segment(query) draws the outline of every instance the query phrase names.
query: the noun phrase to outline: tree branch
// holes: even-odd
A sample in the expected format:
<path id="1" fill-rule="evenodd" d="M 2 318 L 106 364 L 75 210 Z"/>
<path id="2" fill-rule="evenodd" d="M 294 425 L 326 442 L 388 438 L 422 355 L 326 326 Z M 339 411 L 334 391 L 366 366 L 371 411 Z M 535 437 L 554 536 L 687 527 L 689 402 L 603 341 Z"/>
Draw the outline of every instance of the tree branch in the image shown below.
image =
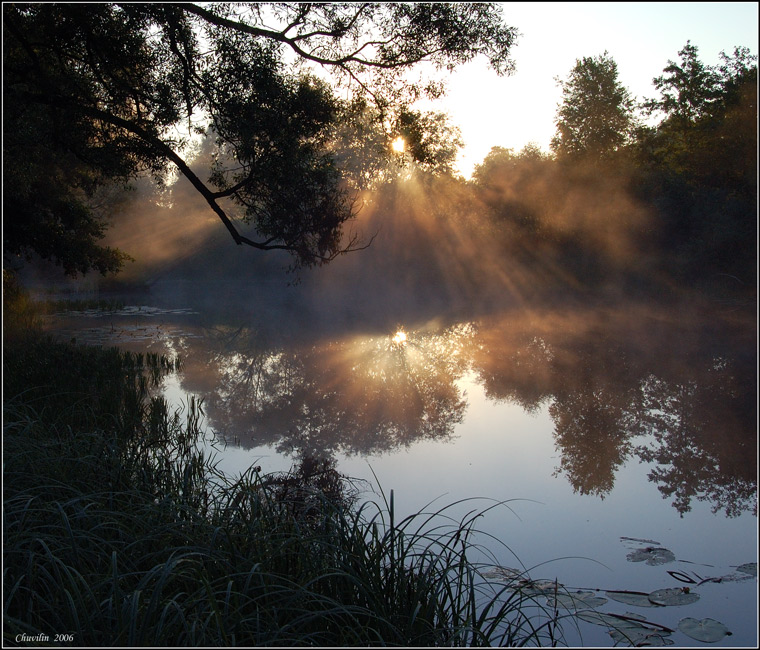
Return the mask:
<path id="1" fill-rule="evenodd" d="M 298 44 L 297 40 L 303 40 L 303 36 L 288 37 L 282 32 L 259 28 L 237 21 L 232 20 L 219 16 L 208 10 L 192 3 L 174 5 L 179 9 L 192 13 L 215 25 L 251 35 L 276 40 L 289 46 L 300 56 L 315 63 L 331 66 L 342 66 L 350 62 L 358 63 L 364 66 L 389 70 L 410 65 L 422 61 L 430 53 L 425 53 L 420 56 L 404 58 L 394 62 L 385 62 L 368 59 L 357 58 L 350 54 L 335 58 L 325 58 L 302 49 Z"/>
<path id="2" fill-rule="evenodd" d="M 54 106 L 67 105 L 87 116 L 108 123 L 132 133 L 156 149 L 173 163 L 203 197 L 225 226 L 238 246 L 244 244 L 260 250 L 283 250 L 291 252 L 302 252 L 300 247 L 293 243 L 273 244 L 275 237 L 270 238 L 263 242 L 258 242 L 240 234 L 229 217 L 216 200 L 229 195 L 229 191 L 213 193 L 180 156 L 165 142 L 145 129 L 127 120 L 97 108 L 78 104 L 64 97 L 43 95 L 26 92 L 18 94 L 31 101 Z M 342 254 L 365 249 L 371 244 L 374 237 L 364 246 L 355 246 L 358 237 L 353 235 L 345 247 L 327 256 L 311 252 L 310 257 L 321 262 L 328 262 Z M 239 183 L 230 190 L 237 191 L 244 183 Z"/>

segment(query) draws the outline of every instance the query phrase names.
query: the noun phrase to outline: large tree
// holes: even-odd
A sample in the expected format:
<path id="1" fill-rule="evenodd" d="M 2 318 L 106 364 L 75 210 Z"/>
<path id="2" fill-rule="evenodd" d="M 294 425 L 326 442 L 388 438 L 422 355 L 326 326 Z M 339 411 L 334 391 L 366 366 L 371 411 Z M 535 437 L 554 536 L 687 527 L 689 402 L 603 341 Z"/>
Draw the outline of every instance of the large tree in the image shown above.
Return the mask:
<path id="1" fill-rule="evenodd" d="M 740 180 L 754 192 L 755 183 L 757 102 L 757 57 L 750 54 L 748 48 L 736 47 L 732 56 L 722 53 L 719 66 L 708 66 L 699 59 L 698 48 L 688 41 L 679 52 L 680 62 L 669 61 L 662 75 L 652 80 L 660 97 L 646 99 L 642 105 L 648 114 L 661 117 L 658 125 L 642 132 L 640 138 L 641 148 L 646 160 L 705 184 L 722 187 Z"/>
<path id="2" fill-rule="evenodd" d="M 616 62 L 606 52 L 600 56 L 582 58 L 577 61 L 567 80 L 559 82 L 562 92 L 562 102 L 558 109 L 556 121 L 557 133 L 550 145 L 558 158 L 583 158 L 598 160 L 607 158 L 630 141 L 635 127 L 635 121 L 633 113 L 634 101 L 628 90 L 619 82 Z"/>
<path id="3" fill-rule="evenodd" d="M 439 95 L 443 87 L 433 79 L 411 77 L 410 70 L 423 61 L 442 72 L 483 54 L 500 75 L 512 70 L 509 53 L 517 31 L 503 24 L 498 4 L 420 3 L 250 3 L 232 4 L 42 3 L 3 6 L 4 65 L 5 253 L 36 253 L 61 263 L 70 274 L 94 268 L 104 272 L 120 267 L 121 255 L 96 244 L 105 227 L 104 217 L 91 207 L 98 188 L 148 172 L 161 179 L 174 169 L 185 175 L 237 242 L 259 249 L 285 249 L 294 255 L 296 265 L 320 264 L 357 245 L 356 238 L 345 238 L 342 227 L 353 215 L 353 205 L 336 150 L 340 128 L 359 115 L 388 127 L 399 123 L 417 138 L 413 154 L 425 164 L 436 160 L 419 131 L 436 127 L 437 122 L 408 108 L 420 95 Z M 193 171 L 189 156 L 191 135 L 206 133 L 215 138 L 214 163 L 204 178 Z M 357 101 L 373 106 L 371 111 L 356 111 Z"/>
<path id="4" fill-rule="evenodd" d="M 650 113 L 663 112 L 671 123 L 677 123 L 680 128 L 687 128 L 709 113 L 719 96 L 719 77 L 714 69 L 704 64 L 698 57 L 698 48 L 688 41 L 683 49 L 679 51 L 680 62 L 669 61 L 662 75 L 653 79 L 653 84 L 660 93 L 660 98 L 644 100 L 643 107 Z"/>

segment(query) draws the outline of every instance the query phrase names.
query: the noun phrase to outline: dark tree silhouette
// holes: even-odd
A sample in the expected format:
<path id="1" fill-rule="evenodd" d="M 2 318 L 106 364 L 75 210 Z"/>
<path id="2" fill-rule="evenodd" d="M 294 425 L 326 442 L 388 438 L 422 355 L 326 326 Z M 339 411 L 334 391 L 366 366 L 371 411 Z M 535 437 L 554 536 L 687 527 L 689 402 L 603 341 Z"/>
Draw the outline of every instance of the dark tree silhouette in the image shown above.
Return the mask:
<path id="1" fill-rule="evenodd" d="M 6 170 L 6 252 L 20 254 L 33 251 L 62 263 L 66 272 L 118 269 L 120 255 L 96 245 L 105 224 L 89 205 L 95 189 L 112 180 L 124 181 L 146 171 L 163 178 L 174 167 L 184 174 L 238 243 L 265 250 L 282 249 L 293 254 L 296 265 L 317 265 L 359 246 L 356 236 L 344 237 L 342 226 L 354 216 L 353 202 L 344 185 L 330 144 L 345 110 L 335 86 L 317 76 L 317 70 L 327 71 L 334 85 L 349 85 L 351 95 L 371 100 L 384 122 L 421 94 L 440 95 L 441 85 L 428 80 L 410 82 L 404 75 L 419 62 L 430 62 L 439 69 L 449 69 L 484 54 L 498 74 L 511 71 L 509 53 L 517 32 L 503 24 L 498 4 L 316 3 L 204 4 L 112 3 L 4 4 L 4 105 L 12 108 L 4 116 Z M 188 162 L 188 139 L 176 127 L 195 133 L 213 132 L 218 156 L 206 180 L 195 173 Z"/>

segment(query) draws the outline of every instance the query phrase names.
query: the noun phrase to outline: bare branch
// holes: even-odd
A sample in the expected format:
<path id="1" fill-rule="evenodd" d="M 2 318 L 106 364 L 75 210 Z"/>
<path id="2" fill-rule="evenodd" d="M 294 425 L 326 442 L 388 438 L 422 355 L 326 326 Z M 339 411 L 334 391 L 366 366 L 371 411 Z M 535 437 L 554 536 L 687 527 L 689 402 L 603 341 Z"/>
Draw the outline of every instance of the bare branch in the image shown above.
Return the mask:
<path id="1" fill-rule="evenodd" d="M 418 56 L 401 58 L 397 61 L 389 62 L 357 58 L 349 54 L 333 58 L 319 56 L 300 47 L 297 41 L 303 40 L 303 37 L 288 37 L 282 32 L 255 27 L 247 24 L 222 17 L 197 5 L 191 4 L 178 4 L 177 7 L 194 14 L 215 25 L 228 28 L 239 32 L 271 39 L 286 44 L 300 56 L 313 62 L 328 66 L 341 66 L 350 62 L 355 62 L 368 67 L 390 70 L 411 65 L 424 60 L 429 53 Z"/>

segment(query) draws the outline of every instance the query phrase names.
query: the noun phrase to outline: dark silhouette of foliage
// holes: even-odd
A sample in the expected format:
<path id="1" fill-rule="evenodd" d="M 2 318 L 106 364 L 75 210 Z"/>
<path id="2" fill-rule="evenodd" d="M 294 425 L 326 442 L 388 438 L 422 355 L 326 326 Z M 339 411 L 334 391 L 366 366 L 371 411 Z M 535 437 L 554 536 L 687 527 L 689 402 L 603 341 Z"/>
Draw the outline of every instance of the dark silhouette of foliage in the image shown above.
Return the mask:
<path id="1" fill-rule="evenodd" d="M 147 172 L 162 180 L 174 167 L 185 176 L 223 223 L 236 243 L 264 250 L 281 249 L 293 254 L 295 266 L 320 264 L 361 245 L 356 236 L 344 237 L 343 226 L 354 217 L 353 200 L 343 183 L 334 148 L 335 127 L 346 113 L 338 87 L 350 83 L 349 95 L 371 101 L 384 125 L 417 96 L 439 96 L 443 87 L 436 81 L 406 81 L 406 73 L 420 62 L 431 62 L 438 69 L 449 69 L 483 54 L 500 75 L 512 70 L 509 52 L 517 32 L 503 24 L 497 4 L 307 3 L 231 4 L 56 4 L 4 5 L 4 102 L 13 109 L 4 114 L 4 130 L 13 136 L 4 148 L 6 166 L 14 169 L 6 189 L 6 251 L 15 254 L 34 252 L 59 262 L 69 274 L 94 268 L 104 272 L 119 269 L 120 253 L 98 246 L 106 221 L 90 204 L 95 189 L 114 181 L 123 182 Z M 218 159 L 205 180 L 190 167 L 190 137 L 208 132 L 214 136 Z M 418 114 L 406 125 L 413 134 L 440 126 L 437 121 Z M 448 164 L 445 150 L 432 155 L 424 147 L 415 152 L 423 163 Z M 308 72 L 311 64 L 331 73 L 334 86 Z M 291 66 L 293 56 L 305 66 Z M 28 156 L 23 144 L 32 142 Z"/>
<path id="2" fill-rule="evenodd" d="M 746 48 L 735 48 L 733 55 L 721 54 L 721 64 L 712 68 L 699 61 L 697 48 L 688 42 L 681 51 L 679 63 L 669 62 L 663 75 L 653 79 L 661 97 L 644 102 L 643 107 L 648 113 L 663 115 L 659 125 L 640 131 L 637 156 L 642 177 L 634 186 L 640 197 L 654 207 L 660 224 L 657 247 L 669 252 L 668 272 L 680 279 L 714 282 L 716 278 L 731 278 L 731 289 L 746 289 L 753 285 L 756 269 L 757 60 Z"/>
<path id="3" fill-rule="evenodd" d="M 654 79 L 653 84 L 660 93 L 660 99 L 648 99 L 642 104 L 649 113 L 659 111 L 665 114 L 669 120 L 682 129 L 694 124 L 701 118 L 709 113 L 712 105 L 719 99 L 718 78 L 714 70 L 702 63 L 698 58 L 698 48 L 687 41 L 686 45 L 678 53 L 681 58 L 680 64 L 670 61 L 664 70 L 664 74 Z"/>
<path id="4" fill-rule="evenodd" d="M 589 158 L 595 160 L 608 158 L 631 140 L 635 125 L 633 112 L 634 101 L 628 90 L 618 81 L 617 63 L 606 52 L 600 56 L 578 59 L 566 82 L 559 81 L 563 94 L 562 103 L 557 112 L 557 134 L 550 145 L 559 159 Z"/>

